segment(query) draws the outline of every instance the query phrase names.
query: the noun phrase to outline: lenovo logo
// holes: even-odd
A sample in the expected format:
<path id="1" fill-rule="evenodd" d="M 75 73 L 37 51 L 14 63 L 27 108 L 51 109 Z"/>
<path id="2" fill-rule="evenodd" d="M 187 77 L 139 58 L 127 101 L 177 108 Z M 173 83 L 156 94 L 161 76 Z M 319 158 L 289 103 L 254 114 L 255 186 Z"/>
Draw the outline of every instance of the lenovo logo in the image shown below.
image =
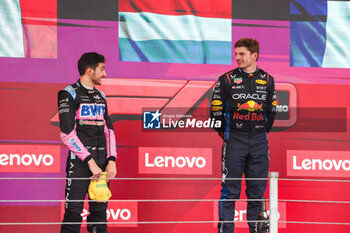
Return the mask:
<path id="1" fill-rule="evenodd" d="M 169 148 L 161 147 L 163 148 L 153 147 L 140 147 L 138 156 L 139 158 L 139 173 L 144 174 L 212 174 L 212 148 Z"/>
<path id="2" fill-rule="evenodd" d="M 287 176 L 301 176 L 336 177 L 350 177 L 350 161 L 349 159 L 350 155 L 350 151 L 326 151 L 289 150 L 287 153 Z"/>
<path id="3" fill-rule="evenodd" d="M 46 173 L 53 173 L 60 172 L 60 157 L 61 147 L 57 145 L 46 145 L 24 144 L 0 144 L 0 164 L 1 172 L 11 172 Z"/>
<path id="4" fill-rule="evenodd" d="M 106 225 L 109 227 L 137 227 L 137 225 L 138 217 L 137 219 L 138 213 L 137 214 L 138 209 L 137 202 L 135 201 L 130 201 L 126 202 L 120 201 L 116 202 L 112 201 L 114 202 L 108 202 L 108 207 L 106 211 L 108 224 Z M 84 206 L 81 215 L 83 219 L 82 223 L 84 227 L 85 225 L 86 227 L 87 219 L 87 218 L 89 214 L 89 207 L 88 202 L 84 202 Z M 64 214 L 65 210 L 65 206 L 63 202 L 61 205 L 61 219 L 63 219 Z"/>
<path id="5" fill-rule="evenodd" d="M 239 201 L 235 203 L 235 212 L 234 221 L 238 221 L 234 224 L 236 228 L 248 228 L 248 226 L 247 222 L 241 222 L 243 221 L 247 221 L 247 202 L 243 201 Z M 278 219 L 281 221 L 286 221 L 286 202 L 278 202 Z M 218 203 L 216 200 L 214 203 L 214 221 L 219 221 L 219 216 Z M 286 223 L 282 222 L 284 223 L 279 222 L 278 225 L 279 228 L 286 228 Z M 266 202 L 266 207 L 268 215 L 269 213 L 269 202 Z M 213 227 L 217 227 L 217 222 L 215 222 Z"/>

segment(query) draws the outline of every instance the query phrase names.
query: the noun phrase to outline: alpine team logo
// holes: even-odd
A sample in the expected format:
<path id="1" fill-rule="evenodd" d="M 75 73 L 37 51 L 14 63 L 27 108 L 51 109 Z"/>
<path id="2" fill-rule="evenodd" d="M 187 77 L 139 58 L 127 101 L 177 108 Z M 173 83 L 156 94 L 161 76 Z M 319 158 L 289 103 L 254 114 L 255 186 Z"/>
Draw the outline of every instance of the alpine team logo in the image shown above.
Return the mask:
<path id="1" fill-rule="evenodd" d="M 158 109 L 156 112 L 146 111 L 143 114 L 143 128 L 146 129 L 160 129 L 161 127 L 161 122 L 160 118 L 161 114 Z"/>

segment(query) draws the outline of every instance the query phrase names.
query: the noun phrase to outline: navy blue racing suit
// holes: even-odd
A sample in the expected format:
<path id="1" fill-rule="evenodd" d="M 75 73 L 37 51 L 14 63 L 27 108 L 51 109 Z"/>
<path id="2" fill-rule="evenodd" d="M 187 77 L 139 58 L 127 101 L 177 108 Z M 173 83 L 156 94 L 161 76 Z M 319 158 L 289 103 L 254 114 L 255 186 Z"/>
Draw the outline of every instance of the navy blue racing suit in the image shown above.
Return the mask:
<path id="1" fill-rule="evenodd" d="M 224 201 L 227 199 L 239 199 L 241 188 L 241 180 L 227 180 L 227 178 L 241 178 L 244 172 L 246 178 L 267 178 L 269 165 L 269 150 L 267 138 L 267 134 L 271 129 L 275 116 L 277 103 L 273 77 L 259 68 L 254 73 L 246 73 L 243 69 L 237 68 L 226 73 L 220 76 L 214 87 L 211 105 L 211 117 L 221 122 L 221 128 L 215 128 L 224 139 L 222 150 L 222 184 L 221 197 L 219 203 L 219 221 L 233 221 L 228 223 L 219 222 L 218 227 L 220 233 L 234 233 L 235 201 Z M 249 199 L 259 199 L 263 197 L 266 187 L 266 180 L 246 180 L 246 194 Z M 260 202 L 253 201 L 249 201 L 247 208 L 247 220 L 257 220 L 260 209 Z M 254 232 L 254 228 L 255 222 L 248 223 L 251 233 Z"/>

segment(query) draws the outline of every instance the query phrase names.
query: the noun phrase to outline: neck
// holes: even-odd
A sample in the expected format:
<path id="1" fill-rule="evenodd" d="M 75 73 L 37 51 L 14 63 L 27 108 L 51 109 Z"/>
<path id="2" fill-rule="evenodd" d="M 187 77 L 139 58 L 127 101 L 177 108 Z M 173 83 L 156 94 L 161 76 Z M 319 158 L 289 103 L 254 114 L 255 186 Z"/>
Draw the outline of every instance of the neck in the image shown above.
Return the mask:
<path id="1" fill-rule="evenodd" d="M 252 73 L 256 71 L 257 69 L 257 67 L 255 63 L 254 65 L 252 65 L 244 69 L 243 70 L 247 73 Z"/>
<path id="2" fill-rule="evenodd" d="M 80 82 L 85 86 L 91 89 L 92 89 L 94 88 L 94 84 L 89 77 L 88 77 L 84 75 L 85 76 L 81 76 L 80 78 Z"/>

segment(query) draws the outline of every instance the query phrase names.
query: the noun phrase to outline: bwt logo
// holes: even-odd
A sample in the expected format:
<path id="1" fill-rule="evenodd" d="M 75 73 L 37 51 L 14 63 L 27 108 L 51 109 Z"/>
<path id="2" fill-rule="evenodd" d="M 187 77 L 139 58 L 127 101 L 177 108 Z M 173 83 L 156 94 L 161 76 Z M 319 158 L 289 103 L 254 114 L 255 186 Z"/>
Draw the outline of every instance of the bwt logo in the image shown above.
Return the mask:
<path id="1" fill-rule="evenodd" d="M 287 176 L 307 176 L 330 177 L 350 177 L 350 151 L 323 151 L 291 150 L 287 150 Z"/>
<path id="2" fill-rule="evenodd" d="M 75 142 L 74 138 L 71 138 L 69 141 L 74 148 L 79 152 L 82 150 L 77 143 L 78 142 Z"/>
<path id="3" fill-rule="evenodd" d="M 0 172 L 13 172 L 30 173 L 34 172 L 41 173 L 56 173 L 60 172 L 60 159 L 61 147 L 57 145 L 38 145 L 34 144 L 30 145 L 26 144 L 0 144 Z"/>
<path id="4" fill-rule="evenodd" d="M 143 128 L 146 129 L 160 129 L 161 125 L 161 119 L 160 121 L 161 112 L 160 114 L 158 109 L 156 112 L 153 112 L 147 111 L 143 113 Z"/>
<path id="5" fill-rule="evenodd" d="M 103 104 L 81 104 L 80 107 L 80 116 L 83 117 L 103 117 L 105 112 L 105 105 Z"/>
<path id="6" fill-rule="evenodd" d="M 139 173 L 144 174 L 208 174 L 212 174 L 212 148 L 169 148 L 161 147 L 163 148 L 151 147 L 140 147 L 138 156 L 139 158 Z"/>
<path id="7" fill-rule="evenodd" d="M 121 201 L 116 201 L 118 202 L 112 201 L 114 202 L 108 202 L 108 207 L 106 211 L 107 217 L 107 221 L 113 224 L 107 224 L 108 227 L 137 227 L 138 206 L 136 201 L 125 202 Z M 83 221 L 82 222 L 85 226 L 87 222 L 87 218 L 90 213 L 89 214 L 89 209 L 88 202 L 84 202 L 84 206 L 81 215 Z M 65 208 L 65 206 L 63 202 L 61 205 L 61 219 L 63 219 Z M 120 224 L 115 224 L 118 223 Z"/>

